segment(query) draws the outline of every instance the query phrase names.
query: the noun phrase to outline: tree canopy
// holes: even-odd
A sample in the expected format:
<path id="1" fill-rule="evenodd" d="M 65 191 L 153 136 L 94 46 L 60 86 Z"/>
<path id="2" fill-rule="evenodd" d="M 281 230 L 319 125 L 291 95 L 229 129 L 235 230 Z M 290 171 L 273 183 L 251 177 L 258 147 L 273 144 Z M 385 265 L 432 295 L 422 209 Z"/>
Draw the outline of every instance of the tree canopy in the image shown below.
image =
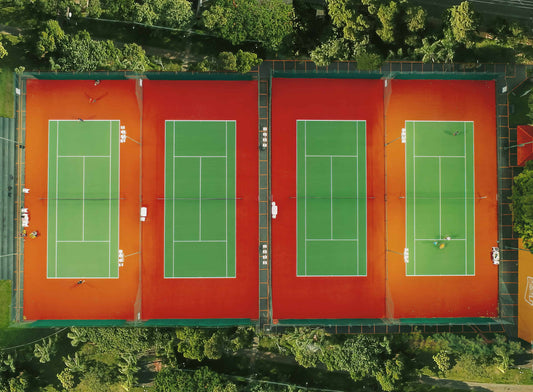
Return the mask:
<path id="1" fill-rule="evenodd" d="M 220 37 L 228 40 L 234 45 L 242 43 L 248 40 L 260 41 L 268 49 L 277 51 L 293 32 L 294 9 L 282 0 L 265 0 L 259 2 L 255 0 L 213 0 L 209 8 L 203 12 L 203 21 L 205 28 Z"/>

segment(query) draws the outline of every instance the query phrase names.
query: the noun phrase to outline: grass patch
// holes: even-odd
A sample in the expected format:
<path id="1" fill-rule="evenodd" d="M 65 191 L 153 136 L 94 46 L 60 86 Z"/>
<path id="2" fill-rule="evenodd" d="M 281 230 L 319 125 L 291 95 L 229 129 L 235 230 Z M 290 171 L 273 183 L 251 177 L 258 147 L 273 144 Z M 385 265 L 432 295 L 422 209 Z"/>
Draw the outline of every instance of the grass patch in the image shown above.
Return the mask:
<path id="1" fill-rule="evenodd" d="M 12 285 L 10 280 L 1 280 L 0 283 L 0 328 L 4 328 L 8 326 L 10 322 L 10 317 L 12 289 Z"/>
<path id="2" fill-rule="evenodd" d="M 0 117 L 6 117 L 13 118 L 14 112 L 14 100 L 13 73 L 9 68 L 5 67 L 1 67 L 0 70 Z"/>
<path id="3" fill-rule="evenodd" d="M 517 89 L 513 90 L 509 96 L 509 105 L 513 107 L 512 112 L 509 119 L 511 127 L 515 127 L 518 125 L 526 125 L 532 122 L 527 116 L 529 112 L 528 101 L 529 96 L 533 93 L 533 82 L 529 80 L 518 87 Z M 521 96 L 528 91 L 530 91 L 527 95 Z"/>

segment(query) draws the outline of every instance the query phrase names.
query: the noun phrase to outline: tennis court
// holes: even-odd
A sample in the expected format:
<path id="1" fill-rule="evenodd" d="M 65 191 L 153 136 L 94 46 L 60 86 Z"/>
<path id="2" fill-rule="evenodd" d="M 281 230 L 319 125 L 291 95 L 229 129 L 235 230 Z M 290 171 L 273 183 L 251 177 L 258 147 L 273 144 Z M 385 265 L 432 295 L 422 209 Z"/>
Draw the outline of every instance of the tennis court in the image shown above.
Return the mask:
<path id="1" fill-rule="evenodd" d="M 474 159 L 474 123 L 457 121 L 406 121 L 406 247 L 410 255 L 406 267 L 406 276 L 466 276 L 475 274 L 475 206 Z"/>
<path id="2" fill-rule="evenodd" d="M 366 276 L 366 121 L 297 120 L 297 276 Z"/>
<path id="3" fill-rule="evenodd" d="M 84 121 L 85 120 L 49 120 L 48 157 L 48 203 L 47 278 L 118 278 L 119 218 L 119 121 L 111 120 Z"/>
<path id="4" fill-rule="evenodd" d="M 236 121 L 173 121 L 167 120 L 165 132 L 165 278 L 230 278 L 236 276 L 236 246 L 235 242 L 236 236 Z"/>

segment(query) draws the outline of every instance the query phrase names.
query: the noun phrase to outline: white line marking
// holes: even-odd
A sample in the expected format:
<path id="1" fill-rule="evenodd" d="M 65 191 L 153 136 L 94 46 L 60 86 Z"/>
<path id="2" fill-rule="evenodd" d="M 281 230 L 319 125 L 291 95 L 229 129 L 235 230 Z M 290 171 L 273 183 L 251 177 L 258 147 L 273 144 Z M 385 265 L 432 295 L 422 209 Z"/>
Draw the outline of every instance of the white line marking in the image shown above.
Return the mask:
<path id="1" fill-rule="evenodd" d="M 333 239 L 329 238 L 331 239 L 305 239 L 305 241 L 312 241 L 310 242 L 317 241 L 344 241 L 351 242 L 358 241 L 358 239 Z"/>
<path id="2" fill-rule="evenodd" d="M 416 239 L 416 159 L 413 159 L 413 238 Z M 416 240 L 413 243 L 413 250 L 412 254 L 413 262 L 413 275 L 416 275 Z M 416 127 L 413 122 L 413 135 L 412 139 L 413 152 L 413 156 L 416 156 L 415 140 L 416 136 Z"/>
<path id="3" fill-rule="evenodd" d="M 227 243 L 228 231 L 228 197 L 227 193 L 228 187 L 228 161 L 227 157 L 228 153 L 227 144 L 228 132 L 227 134 L 228 129 L 227 120 L 225 123 L 225 156 L 226 160 L 225 169 L 225 240 L 226 244 L 225 251 L 226 276 L 228 278 L 228 247 Z"/>
<path id="4" fill-rule="evenodd" d="M 179 243 L 203 243 L 210 242 L 221 243 L 225 243 L 228 241 L 226 240 L 175 240 L 172 242 Z"/>
<path id="5" fill-rule="evenodd" d="M 333 239 L 333 194 L 332 185 L 333 180 L 332 177 L 332 161 L 333 157 L 330 157 L 330 239 Z"/>
<path id="6" fill-rule="evenodd" d="M 12 256 L 14 256 L 18 253 L 14 253 L 10 254 L 0 255 L 0 258 Z"/>
<path id="7" fill-rule="evenodd" d="M 173 240 L 172 255 L 172 277 L 176 276 L 175 275 L 175 247 L 174 243 L 175 237 L 175 206 L 176 202 L 175 197 L 175 159 L 173 159 L 172 181 L 173 187 L 173 197 L 172 195 L 173 200 L 172 205 L 173 203 L 172 228 L 172 236 Z M 176 122 L 173 122 L 173 136 L 172 140 L 173 146 L 173 156 L 175 156 L 175 138 L 176 130 L 175 128 Z"/>
<path id="8" fill-rule="evenodd" d="M 451 155 L 416 155 L 418 156 L 414 156 L 414 158 L 463 158 L 463 159 L 465 158 L 464 154 L 463 156 Z"/>
<path id="9" fill-rule="evenodd" d="M 360 217 L 359 212 L 359 203 L 357 199 L 355 200 L 356 208 L 356 237 L 359 238 L 359 221 Z M 355 175 L 356 181 L 356 197 L 359 197 L 359 159 L 356 159 L 356 171 Z M 356 144 L 356 154 L 360 154 L 358 149 L 359 145 L 358 140 L 359 134 L 359 124 L 357 121 L 355 124 L 356 130 L 355 134 Z M 359 245 L 356 254 L 356 273 L 359 274 L 359 254 L 360 250 Z"/>
<path id="10" fill-rule="evenodd" d="M 110 243 L 110 240 L 59 240 L 56 242 L 61 243 Z"/>
<path id="11" fill-rule="evenodd" d="M 463 123 L 464 146 L 464 156 L 465 154 L 464 163 L 465 188 L 465 238 L 468 238 L 468 229 L 467 216 L 468 212 L 467 205 L 467 168 L 466 163 L 467 165 L 466 150 L 466 123 Z M 468 243 L 465 243 L 465 274 L 467 274 L 468 270 Z"/>
<path id="12" fill-rule="evenodd" d="M 106 155 L 60 155 L 62 156 L 58 156 L 58 158 L 109 158 L 112 156 Z"/>
<path id="13" fill-rule="evenodd" d="M 174 158 L 225 158 L 228 156 L 218 156 L 200 155 L 186 155 L 188 156 L 180 155 L 174 155 Z"/>
<path id="14" fill-rule="evenodd" d="M 416 241 L 441 241 L 444 239 L 442 238 L 430 239 L 426 238 L 422 239 L 418 238 L 413 239 Z M 448 241 L 466 241 L 466 237 L 465 239 L 457 238 L 452 238 L 449 240 L 445 240 Z"/>
<path id="15" fill-rule="evenodd" d="M 441 172 L 442 174 L 441 165 L 441 157 L 439 157 L 439 237 L 443 238 L 442 237 L 442 183 L 441 176 L 442 178 Z"/>
<path id="16" fill-rule="evenodd" d="M 58 184 L 59 180 L 58 175 L 58 160 L 57 156 L 59 153 L 59 136 L 58 138 L 59 130 L 59 122 L 56 122 L 56 129 L 56 192 L 55 225 L 55 229 L 56 233 L 55 237 L 56 241 L 55 248 L 55 275 L 57 278 L 58 270 L 58 248 L 57 244 L 58 238 L 58 201 L 59 197 L 58 188 Z"/>
<path id="17" fill-rule="evenodd" d="M 82 160 L 82 240 L 84 240 L 84 212 L 85 202 L 84 198 L 85 194 L 85 157 L 83 157 Z"/>
<path id="18" fill-rule="evenodd" d="M 108 251 L 108 277 L 111 278 L 111 243 L 110 245 L 111 237 L 111 199 L 112 181 L 111 183 L 112 177 L 112 161 L 110 158 L 109 163 L 109 233 L 108 238 L 109 242 Z M 110 120 L 109 125 L 109 156 L 113 155 L 112 154 L 112 123 Z"/>
<path id="19" fill-rule="evenodd" d="M 199 239 L 201 242 L 201 237 L 202 213 L 202 159 L 200 156 L 199 161 Z"/>
<path id="20" fill-rule="evenodd" d="M 317 154 L 311 155 L 307 155 L 306 153 L 305 157 L 308 158 L 329 158 L 333 157 L 352 158 L 356 158 L 359 156 L 357 155 L 338 155 L 334 154 L 326 155 L 315 155 Z"/>
<path id="21" fill-rule="evenodd" d="M 304 123 L 304 239 L 308 238 L 307 237 L 307 155 L 306 157 L 307 151 L 307 120 Z M 307 246 L 304 240 L 304 271 L 307 276 Z"/>

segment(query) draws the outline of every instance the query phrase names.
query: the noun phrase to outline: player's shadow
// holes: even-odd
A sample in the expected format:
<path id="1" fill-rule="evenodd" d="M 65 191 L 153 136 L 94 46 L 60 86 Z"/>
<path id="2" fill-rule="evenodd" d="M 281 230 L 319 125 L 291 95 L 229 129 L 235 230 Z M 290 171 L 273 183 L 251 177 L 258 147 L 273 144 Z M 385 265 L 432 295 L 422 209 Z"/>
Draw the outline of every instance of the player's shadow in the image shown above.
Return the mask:
<path id="1" fill-rule="evenodd" d="M 458 136 L 463 135 L 463 131 L 458 130 L 456 131 L 450 130 L 446 130 L 443 132 L 447 135 L 452 136 Z"/>

